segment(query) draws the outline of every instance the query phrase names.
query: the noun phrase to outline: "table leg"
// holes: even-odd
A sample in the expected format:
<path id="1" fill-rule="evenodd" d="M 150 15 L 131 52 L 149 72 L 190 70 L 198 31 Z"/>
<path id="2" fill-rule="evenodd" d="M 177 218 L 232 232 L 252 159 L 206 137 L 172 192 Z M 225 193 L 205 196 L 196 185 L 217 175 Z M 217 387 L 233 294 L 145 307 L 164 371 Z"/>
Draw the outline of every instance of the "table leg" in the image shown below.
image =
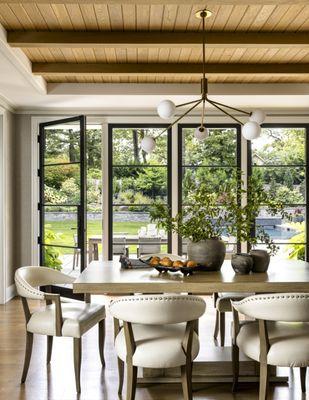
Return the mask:
<path id="1" fill-rule="evenodd" d="M 93 260 L 99 260 L 98 244 L 99 243 L 94 243 L 93 246 Z"/>
<path id="2" fill-rule="evenodd" d="M 89 241 L 88 246 L 89 256 L 88 254 L 89 265 L 93 260 L 93 243 L 90 239 Z"/>

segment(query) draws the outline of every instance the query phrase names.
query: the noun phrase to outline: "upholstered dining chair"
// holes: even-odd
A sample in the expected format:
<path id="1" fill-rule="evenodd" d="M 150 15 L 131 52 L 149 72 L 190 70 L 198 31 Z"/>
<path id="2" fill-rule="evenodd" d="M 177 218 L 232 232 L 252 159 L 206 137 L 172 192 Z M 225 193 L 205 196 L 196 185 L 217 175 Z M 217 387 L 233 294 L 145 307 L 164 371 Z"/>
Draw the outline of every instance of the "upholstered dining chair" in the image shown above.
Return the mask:
<path id="1" fill-rule="evenodd" d="M 232 354 L 233 362 L 233 391 L 237 388 L 239 368 L 239 349 L 250 358 L 256 361 L 260 362 L 260 379 L 259 400 L 265 400 L 267 397 L 268 381 L 268 365 L 283 367 L 300 367 L 301 387 L 303 392 L 305 392 L 306 367 L 309 365 L 309 294 L 297 293 L 284 293 L 282 294 L 267 294 L 251 296 L 244 299 L 238 302 L 232 301 L 234 322 Z M 256 320 L 254 321 L 244 321 L 243 325 L 239 321 L 238 312 Z"/>
<path id="2" fill-rule="evenodd" d="M 119 387 L 119 393 L 122 393 L 124 362 L 127 367 L 127 400 L 134 400 L 135 396 L 138 367 L 151 368 L 162 368 L 181 367 L 181 374 L 184 400 L 192 400 L 192 362 L 199 353 L 199 339 L 195 330 L 198 319 L 205 311 L 206 306 L 204 300 L 198 297 L 189 295 L 140 295 L 123 297 L 111 302 L 109 308 L 114 319 L 122 321 L 123 325 L 115 335 L 115 347 L 120 366 Z"/>
<path id="3" fill-rule="evenodd" d="M 220 346 L 224 348 L 225 342 L 225 333 L 226 317 L 225 313 L 232 312 L 232 308 L 231 301 L 236 300 L 241 300 L 245 297 L 253 295 L 251 293 L 245 293 L 229 292 L 225 293 L 213 293 L 214 303 L 214 307 L 216 311 L 216 315 L 214 333 L 213 335 L 216 342 L 219 334 L 220 340 Z"/>
<path id="4" fill-rule="evenodd" d="M 81 338 L 84 333 L 97 324 L 99 329 L 99 349 L 101 362 L 104 367 L 104 357 L 105 323 L 105 307 L 101 305 L 90 304 L 90 299 L 86 297 L 86 302 L 72 300 L 61 298 L 59 294 L 45 293 L 38 288 L 41 286 L 46 286 L 58 284 L 72 284 L 75 278 L 52 269 L 46 267 L 28 266 L 17 269 L 15 275 L 15 282 L 18 294 L 21 297 L 26 321 L 26 347 L 24 364 L 21 381 L 23 384 L 27 376 L 32 351 L 33 339 L 33 334 L 47 335 L 47 365 L 51 361 L 53 337 L 58 336 L 72 337 L 74 344 L 74 362 L 76 389 L 79 394 L 80 390 L 80 376 L 82 343 Z M 31 312 L 28 303 L 28 299 L 39 300 L 45 300 L 46 305 Z"/>

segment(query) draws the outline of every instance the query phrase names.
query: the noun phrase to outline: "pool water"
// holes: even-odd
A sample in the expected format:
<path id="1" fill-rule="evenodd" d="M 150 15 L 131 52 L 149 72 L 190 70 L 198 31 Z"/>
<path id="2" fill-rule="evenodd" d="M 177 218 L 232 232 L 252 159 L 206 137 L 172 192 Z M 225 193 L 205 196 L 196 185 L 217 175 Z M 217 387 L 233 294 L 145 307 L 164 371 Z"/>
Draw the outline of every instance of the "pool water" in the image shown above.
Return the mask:
<path id="1" fill-rule="evenodd" d="M 278 226 L 274 227 L 264 227 L 266 234 L 267 232 L 274 241 L 284 240 L 288 240 L 290 239 L 297 234 L 298 234 L 298 231 L 294 229 L 285 229 Z"/>

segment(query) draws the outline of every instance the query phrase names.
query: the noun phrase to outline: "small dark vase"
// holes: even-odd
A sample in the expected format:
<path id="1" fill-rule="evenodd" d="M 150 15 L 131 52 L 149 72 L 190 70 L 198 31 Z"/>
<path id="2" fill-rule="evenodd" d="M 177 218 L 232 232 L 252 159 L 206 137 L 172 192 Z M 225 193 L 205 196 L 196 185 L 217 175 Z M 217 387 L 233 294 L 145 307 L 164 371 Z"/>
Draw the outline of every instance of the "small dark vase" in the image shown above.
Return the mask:
<path id="1" fill-rule="evenodd" d="M 252 269 L 253 265 L 253 259 L 251 255 L 246 253 L 237 253 L 232 255 L 231 262 L 233 268 L 236 274 L 249 274 Z"/>
<path id="2" fill-rule="evenodd" d="M 262 273 L 267 272 L 270 261 L 270 256 L 266 250 L 261 250 L 255 249 L 257 250 L 251 250 L 250 253 L 253 259 L 253 266 L 252 270 L 253 272 Z"/>

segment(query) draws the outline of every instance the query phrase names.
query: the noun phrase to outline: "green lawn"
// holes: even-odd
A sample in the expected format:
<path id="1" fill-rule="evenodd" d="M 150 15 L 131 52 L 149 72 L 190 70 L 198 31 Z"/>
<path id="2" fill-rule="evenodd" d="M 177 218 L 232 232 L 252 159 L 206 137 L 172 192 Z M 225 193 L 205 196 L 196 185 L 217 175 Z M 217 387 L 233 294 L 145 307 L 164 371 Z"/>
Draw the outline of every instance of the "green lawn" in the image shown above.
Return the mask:
<path id="1" fill-rule="evenodd" d="M 54 232 L 57 236 L 57 240 L 56 244 L 67 246 L 73 246 L 74 244 L 73 236 L 76 231 L 77 230 L 71 229 L 75 226 L 72 220 L 63 220 L 61 221 L 56 221 L 46 222 L 46 228 Z M 138 230 L 147 223 L 143 222 L 115 222 L 113 226 L 114 233 L 134 234 L 138 234 Z M 101 235 L 102 231 L 102 222 L 99 220 L 89 220 L 87 226 L 87 237 Z M 131 255 L 136 254 L 136 245 L 130 245 L 129 250 Z M 72 253 L 71 249 L 66 249 L 64 248 L 60 250 L 62 254 L 68 254 Z M 99 252 L 102 253 L 102 247 L 103 246 L 99 245 Z M 164 249 L 167 246 L 162 246 L 162 252 Z"/>

